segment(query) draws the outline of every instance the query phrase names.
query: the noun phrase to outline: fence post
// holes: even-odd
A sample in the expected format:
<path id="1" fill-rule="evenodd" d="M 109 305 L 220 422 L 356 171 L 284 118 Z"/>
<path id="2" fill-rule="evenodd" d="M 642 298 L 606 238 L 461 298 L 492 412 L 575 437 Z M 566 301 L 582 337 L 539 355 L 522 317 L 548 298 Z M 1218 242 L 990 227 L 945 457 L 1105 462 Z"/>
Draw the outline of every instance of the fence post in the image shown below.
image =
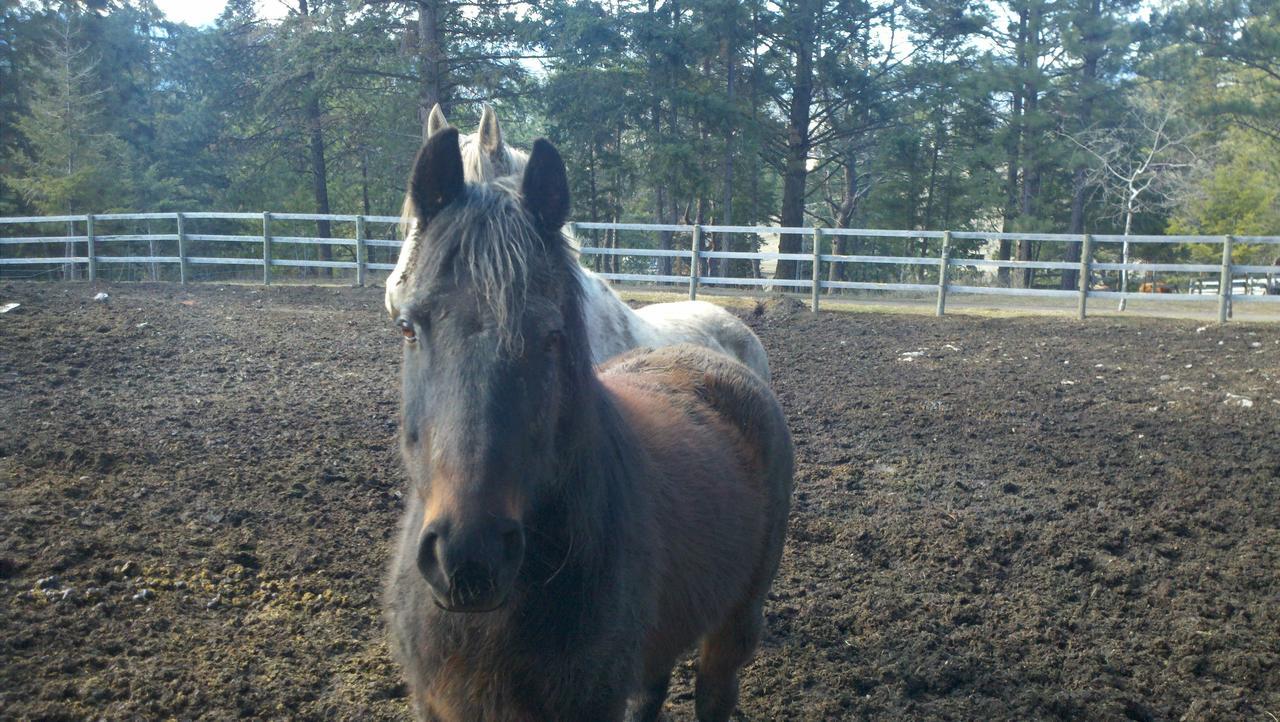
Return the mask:
<path id="1" fill-rule="evenodd" d="M 272 239 L 270 226 L 271 220 L 271 216 L 270 212 L 263 212 L 262 216 L 263 256 L 263 281 L 264 285 L 269 285 L 271 281 L 272 251 Z"/>
<path id="2" fill-rule="evenodd" d="M 939 278 L 936 308 L 936 316 L 944 316 L 948 283 L 949 263 L 951 252 L 951 231 L 947 230 L 943 234 L 940 256 Z"/>
<path id="3" fill-rule="evenodd" d="M 1129 270 L 1125 268 L 1120 271 L 1119 290 L 1121 294 L 1118 304 L 1118 311 L 1125 311 L 1127 307 L 1128 281 Z M 1123 243 L 1122 252 L 1122 263 L 1126 266 L 1131 262 L 1130 241 L 1126 238 Z"/>
<path id="4" fill-rule="evenodd" d="M 177 244 L 179 260 L 179 268 L 180 284 L 185 285 L 188 280 L 188 265 L 186 243 L 185 219 L 182 211 L 175 214 L 176 219 L 177 237 Z"/>
<path id="5" fill-rule="evenodd" d="M 1086 317 L 1089 280 L 1091 271 L 1092 255 L 1092 234 L 1084 234 L 1082 240 L 1081 256 L 1078 277 L 1078 318 L 1083 321 Z"/>
<path id="6" fill-rule="evenodd" d="M 89 282 L 96 282 L 96 248 L 94 226 L 94 218 L 93 214 L 86 214 L 86 244 L 87 266 L 87 277 Z"/>
<path id="7" fill-rule="evenodd" d="M 1220 279 L 1219 298 L 1219 323 L 1226 323 L 1230 313 L 1232 286 L 1232 250 L 1235 238 L 1229 234 L 1223 237 L 1223 252 Z"/>
<path id="8" fill-rule="evenodd" d="M 821 274 L 820 270 L 821 260 L 821 247 L 823 236 L 823 232 L 821 228 L 815 227 L 813 231 L 813 256 L 811 280 L 811 309 L 812 313 L 817 314 L 819 310 L 819 300 L 821 285 Z"/>
<path id="9" fill-rule="evenodd" d="M 702 229 L 701 225 L 694 225 L 692 233 L 690 269 L 689 276 L 689 300 L 696 300 L 697 292 L 699 281 L 699 269 L 701 253 L 702 233 Z"/>
<path id="10" fill-rule="evenodd" d="M 363 215 L 357 215 L 355 223 L 356 241 L 356 285 L 362 287 L 365 285 L 366 277 L 367 254 L 365 220 Z"/>

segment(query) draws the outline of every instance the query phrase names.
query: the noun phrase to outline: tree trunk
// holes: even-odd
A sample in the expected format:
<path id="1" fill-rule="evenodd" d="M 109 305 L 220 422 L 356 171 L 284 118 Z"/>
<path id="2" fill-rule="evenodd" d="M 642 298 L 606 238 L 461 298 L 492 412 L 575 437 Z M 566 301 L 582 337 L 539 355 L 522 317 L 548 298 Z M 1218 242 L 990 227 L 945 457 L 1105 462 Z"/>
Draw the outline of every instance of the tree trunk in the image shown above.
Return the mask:
<path id="1" fill-rule="evenodd" d="M 760 127 L 758 94 L 760 71 L 759 43 L 751 43 L 751 73 L 748 84 L 748 106 L 751 110 L 751 127 L 755 133 Z M 759 179 L 760 173 L 748 172 L 749 184 L 750 214 L 749 219 L 752 224 L 758 223 L 760 219 L 760 194 Z M 760 25 L 759 4 L 752 2 L 752 37 L 760 37 Z M 755 279 L 763 278 L 760 259 L 749 260 L 751 277 Z M 761 243 L 759 235 L 754 235 L 745 250 L 752 252 L 760 252 Z M 763 161 L 757 151 L 757 162 Z"/>
<path id="2" fill-rule="evenodd" d="M 846 160 L 844 170 L 844 184 L 841 203 L 836 213 L 835 222 L 837 228 L 849 228 L 856 210 L 859 192 L 856 154 L 850 149 L 846 154 Z M 843 281 L 847 279 L 847 263 L 829 263 L 828 268 L 828 281 Z M 833 237 L 834 255 L 849 255 L 853 237 L 840 235 Z"/>
<path id="3" fill-rule="evenodd" d="M 615 254 L 611 254 L 607 259 L 606 268 L 613 273 L 621 273 L 620 257 Z M 617 229 L 610 229 L 606 234 L 606 238 L 609 248 L 616 250 L 619 246 Z M 621 220 L 616 213 L 613 217 L 613 222 L 617 223 Z"/>
<path id="4" fill-rule="evenodd" d="M 417 0 L 419 5 L 418 28 L 419 77 L 418 100 L 418 110 L 423 142 L 427 140 L 428 119 L 433 106 L 442 102 L 443 72 L 446 66 L 444 50 L 439 27 L 440 9 L 438 0 Z"/>
<path id="5" fill-rule="evenodd" d="M 327 190 L 327 170 L 326 166 L 321 107 L 316 75 L 314 71 L 307 71 L 303 77 L 303 91 L 306 96 L 303 112 L 308 135 L 308 145 L 315 213 L 328 215 L 330 208 Z M 332 238 L 331 224 L 328 219 L 316 220 L 317 238 Z M 318 260 L 329 261 L 332 257 L 332 247 L 326 244 L 316 245 Z M 299 0 L 299 10 L 301 15 L 310 16 L 308 0 Z M 332 276 L 332 269 L 319 268 L 317 275 Z"/>
<path id="6" fill-rule="evenodd" d="M 1073 172 L 1073 192 L 1068 233 L 1080 236 L 1084 231 L 1084 208 L 1088 190 L 1086 169 L 1078 166 Z M 1082 242 L 1072 241 L 1067 244 L 1064 261 L 1071 263 L 1080 261 L 1082 252 Z M 1078 288 L 1077 280 L 1078 270 L 1064 270 L 1060 288 L 1064 290 L 1074 290 Z M 1087 284 L 1087 278 L 1080 281 Z"/>
<path id="7" fill-rule="evenodd" d="M 655 204 L 655 224 L 665 224 L 669 222 L 667 208 L 666 185 L 659 180 L 654 194 Z M 668 231 L 659 231 L 659 248 L 663 250 L 671 250 L 673 245 L 673 234 Z M 672 256 L 659 256 L 658 261 L 660 275 L 670 275 L 672 271 Z M 654 134 L 656 138 L 660 133 L 660 113 L 658 101 L 654 100 L 653 109 Z"/>
<path id="8" fill-rule="evenodd" d="M 810 144 L 810 129 L 813 89 L 813 73 L 814 27 L 816 23 L 816 9 L 812 2 L 800 2 L 796 11 L 800 16 L 797 24 L 798 32 L 794 35 L 792 93 L 788 116 L 787 137 L 781 216 L 782 226 L 801 227 L 805 225 L 805 202 Z M 780 241 L 780 253 L 800 253 L 803 245 L 804 235 L 784 234 Z M 779 260 L 775 277 L 785 279 L 798 278 L 799 262 Z"/>
<path id="9" fill-rule="evenodd" d="M 1085 20 L 1086 27 L 1081 32 L 1084 42 L 1083 63 L 1081 71 L 1080 92 L 1081 99 L 1078 121 L 1081 129 L 1087 129 L 1092 125 L 1098 68 L 1104 49 L 1105 35 L 1098 31 L 1101 12 L 1099 0 L 1091 0 Z M 1087 167 L 1082 159 L 1073 172 L 1073 189 L 1069 233 L 1079 235 L 1085 232 L 1085 204 L 1088 193 Z M 1079 284 L 1087 284 L 1089 279 L 1077 279 L 1078 270 L 1063 271 L 1061 289 L 1072 290 L 1079 288 Z M 1079 262 L 1082 253 L 1081 242 L 1070 242 L 1067 247 L 1065 261 L 1070 262 Z"/>
<path id="10" fill-rule="evenodd" d="M 610 215 L 614 223 L 620 222 L 622 215 L 622 206 L 619 195 L 623 186 L 622 168 L 620 164 L 615 164 L 612 185 L 608 198 Z M 614 127 L 613 146 L 614 151 L 620 156 L 622 152 L 622 144 L 623 124 L 620 120 Z M 620 272 L 621 266 L 620 257 L 611 254 L 606 265 L 615 273 Z M 611 248 L 618 248 L 618 231 L 614 229 L 607 232 Z"/>
<path id="11" fill-rule="evenodd" d="M 1021 94 L 1015 90 L 1013 97 L 1013 104 L 1010 121 L 1010 138 L 1007 144 L 1006 201 L 1003 217 L 1002 231 L 1006 233 L 1012 232 L 1018 215 L 1019 203 L 1019 157 L 1021 113 Z M 1002 238 L 998 243 L 997 260 L 1008 261 L 1011 257 L 1012 245 L 1010 240 Z M 1010 285 L 1010 268 L 1002 267 L 997 270 L 998 286 L 1006 287 Z"/>
<path id="12" fill-rule="evenodd" d="M 698 133 L 698 150 L 697 157 L 702 158 L 709 157 L 710 139 L 710 133 L 707 120 L 699 117 L 695 112 L 690 115 L 695 121 Z M 695 225 L 704 225 L 708 223 L 712 213 L 712 201 L 706 193 L 699 191 L 696 202 Z M 700 276 L 712 276 L 711 271 L 715 264 L 713 259 L 699 253 L 700 262 L 698 272 Z M 702 234 L 700 251 L 716 250 L 716 238 L 714 234 L 707 234 Z M 705 57 L 702 63 L 701 77 L 704 82 L 711 78 L 711 57 Z"/>
<path id="13" fill-rule="evenodd" d="M 735 138 L 735 124 L 731 123 L 726 132 L 722 168 L 721 208 L 719 223 L 723 225 L 732 225 L 732 215 Z M 735 61 L 733 35 L 730 29 L 730 35 L 722 40 L 722 53 L 725 59 L 726 71 L 726 104 L 732 113 L 735 100 Z M 713 240 L 713 248 L 724 251 L 731 250 L 730 245 L 731 234 L 716 234 L 717 239 Z M 728 259 L 714 259 L 712 263 L 712 275 L 723 276 L 729 263 Z"/>
<path id="14" fill-rule="evenodd" d="M 362 214 L 367 215 L 371 215 L 371 205 L 369 193 L 368 160 L 368 148 L 361 148 L 361 188 Z"/>
<path id="15" fill-rule="evenodd" d="M 934 230 L 934 214 L 936 207 L 937 181 L 941 150 L 945 140 L 945 124 L 941 118 L 936 121 L 934 140 L 932 144 L 927 195 L 923 221 L 920 227 L 924 230 Z M 921 259 L 928 255 L 928 237 L 921 236 L 918 255 Z M 914 266 L 916 282 L 923 282 L 926 266 Z"/>
<path id="16" fill-rule="evenodd" d="M 310 91 L 306 106 L 306 112 L 309 129 L 309 145 L 315 213 L 327 215 L 331 212 L 327 190 L 327 177 L 324 142 L 318 94 Z M 331 224 L 327 218 L 316 222 L 317 236 L 321 238 L 331 238 Z M 332 247 L 325 244 L 317 246 L 319 259 L 325 261 L 332 259 Z M 323 275 L 332 275 L 332 269 L 319 269 Z"/>
<path id="17" fill-rule="evenodd" d="M 661 86 L 662 68 L 658 60 L 651 59 L 649 65 L 650 87 L 650 121 L 651 125 L 650 148 L 657 148 L 662 141 L 662 114 L 660 90 Z M 660 167 L 653 176 L 654 190 L 654 223 L 659 224 L 669 223 L 666 175 L 666 170 Z M 671 256 L 659 256 L 658 261 L 658 271 L 660 275 L 671 275 L 673 263 Z M 660 250 L 671 250 L 673 245 L 673 233 L 661 230 L 658 234 L 659 246 Z M 648 0 L 647 9 L 648 21 L 656 26 L 656 0 Z"/>
<path id="18" fill-rule="evenodd" d="M 600 218 L 598 205 L 597 166 L 599 157 L 598 144 L 593 137 L 590 149 L 588 171 L 589 195 L 589 219 L 594 222 Z M 597 253 L 591 261 L 592 269 L 597 272 L 601 271 L 607 257 Z M 577 240 L 580 246 L 585 245 L 584 237 L 580 235 Z M 594 236 L 599 239 L 598 231 Z M 597 248 L 603 244 L 597 242 Z M 607 234 L 605 246 L 607 245 Z"/>
<path id="19" fill-rule="evenodd" d="M 935 203 L 937 188 L 937 181 L 941 150 L 942 145 L 945 141 L 945 125 L 940 118 L 935 127 L 935 135 L 931 155 L 928 188 L 923 223 L 923 230 L 933 230 Z"/>
<path id="20" fill-rule="evenodd" d="M 1131 185 L 1131 193 L 1126 210 L 1124 230 L 1125 239 L 1122 249 L 1122 264 L 1130 264 L 1131 254 L 1130 243 L 1127 239 L 1131 232 L 1132 222 L 1134 215 L 1133 200 L 1134 196 Z M 1123 293 L 1128 293 L 1128 269 L 1123 269 L 1120 273 L 1120 286 L 1117 290 Z M 1126 311 L 1127 299 L 1122 295 L 1117 306 L 1119 311 Z"/>
<path id="21" fill-rule="evenodd" d="M 1035 74 L 1038 70 L 1038 64 L 1041 36 L 1041 8 L 1035 4 L 1027 15 L 1027 25 L 1023 55 L 1024 62 L 1023 119 L 1030 118 L 1033 123 L 1037 121 L 1036 115 L 1038 108 L 1039 94 Z M 1023 123 L 1022 147 L 1023 178 L 1020 213 L 1024 220 L 1024 225 L 1034 219 L 1035 201 L 1039 191 L 1040 179 L 1040 156 L 1038 145 L 1039 137 L 1033 138 L 1027 131 L 1027 124 Z M 1031 261 L 1033 256 L 1033 241 L 1023 239 L 1018 241 L 1017 256 L 1020 261 Z M 1028 288 L 1032 286 L 1034 278 L 1034 269 L 1019 269 L 1019 287 Z"/>
<path id="22" fill-rule="evenodd" d="M 1003 231 L 1007 233 L 1012 232 L 1019 212 L 1020 204 L 1019 184 L 1023 127 L 1023 87 L 1015 82 L 1011 90 L 1011 105 L 1006 144 L 1006 157 L 1007 167 L 1005 188 L 1006 194 L 1006 203 L 1003 216 Z M 1017 45 L 1017 66 L 1021 69 L 1025 64 L 1027 21 L 1027 8 L 1020 8 L 1019 15 Z M 1010 239 L 999 240 L 998 260 L 1008 261 L 1011 257 L 1012 245 Z M 1002 267 L 997 272 L 998 285 L 1006 287 L 1010 285 L 1010 269 Z"/>

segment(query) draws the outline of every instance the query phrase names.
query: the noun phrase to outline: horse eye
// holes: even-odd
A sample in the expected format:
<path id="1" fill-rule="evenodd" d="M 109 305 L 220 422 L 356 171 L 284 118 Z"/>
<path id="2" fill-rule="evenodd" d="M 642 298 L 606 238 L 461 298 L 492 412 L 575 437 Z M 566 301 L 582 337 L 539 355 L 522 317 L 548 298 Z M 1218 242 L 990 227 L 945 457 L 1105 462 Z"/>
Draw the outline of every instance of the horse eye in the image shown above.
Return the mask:
<path id="1" fill-rule="evenodd" d="M 402 319 L 397 320 L 397 324 L 400 328 L 403 336 L 407 342 L 415 342 L 417 338 L 412 322 L 407 319 Z"/>
<path id="2" fill-rule="evenodd" d="M 563 340 L 563 333 L 558 330 L 549 332 L 545 340 L 545 346 L 548 352 L 559 348 Z"/>

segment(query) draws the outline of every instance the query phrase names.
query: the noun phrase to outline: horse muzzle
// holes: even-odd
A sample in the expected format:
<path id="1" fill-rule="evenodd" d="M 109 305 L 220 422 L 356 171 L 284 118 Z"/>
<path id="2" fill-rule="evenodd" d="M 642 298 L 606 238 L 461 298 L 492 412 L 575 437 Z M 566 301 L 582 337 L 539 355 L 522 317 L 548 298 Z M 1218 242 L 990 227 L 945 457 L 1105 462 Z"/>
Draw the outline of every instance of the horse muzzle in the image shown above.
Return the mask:
<path id="1" fill-rule="evenodd" d="M 515 520 L 490 517 L 467 525 L 452 524 L 447 520 L 438 520 L 426 525 L 419 536 L 417 566 L 433 595 L 436 605 L 445 611 L 476 613 L 496 610 L 506 602 L 523 559 L 525 542 L 522 526 Z"/>

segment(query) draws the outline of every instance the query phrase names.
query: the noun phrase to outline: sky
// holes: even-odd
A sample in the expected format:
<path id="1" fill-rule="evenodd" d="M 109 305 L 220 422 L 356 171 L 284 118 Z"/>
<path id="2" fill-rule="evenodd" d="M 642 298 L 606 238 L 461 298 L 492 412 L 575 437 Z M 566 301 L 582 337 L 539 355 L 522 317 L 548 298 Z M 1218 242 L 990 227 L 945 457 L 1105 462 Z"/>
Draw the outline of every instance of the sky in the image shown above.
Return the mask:
<path id="1" fill-rule="evenodd" d="M 221 12 L 225 5 L 224 0 L 154 0 L 157 6 L 172 21 L 184 23 L 197 27 L 211 24 Z M 259 11 L 262 16 L 270 18 L 283 17 L 287 12 L 286 6 L 279 0 L 258 0 Z"/>

